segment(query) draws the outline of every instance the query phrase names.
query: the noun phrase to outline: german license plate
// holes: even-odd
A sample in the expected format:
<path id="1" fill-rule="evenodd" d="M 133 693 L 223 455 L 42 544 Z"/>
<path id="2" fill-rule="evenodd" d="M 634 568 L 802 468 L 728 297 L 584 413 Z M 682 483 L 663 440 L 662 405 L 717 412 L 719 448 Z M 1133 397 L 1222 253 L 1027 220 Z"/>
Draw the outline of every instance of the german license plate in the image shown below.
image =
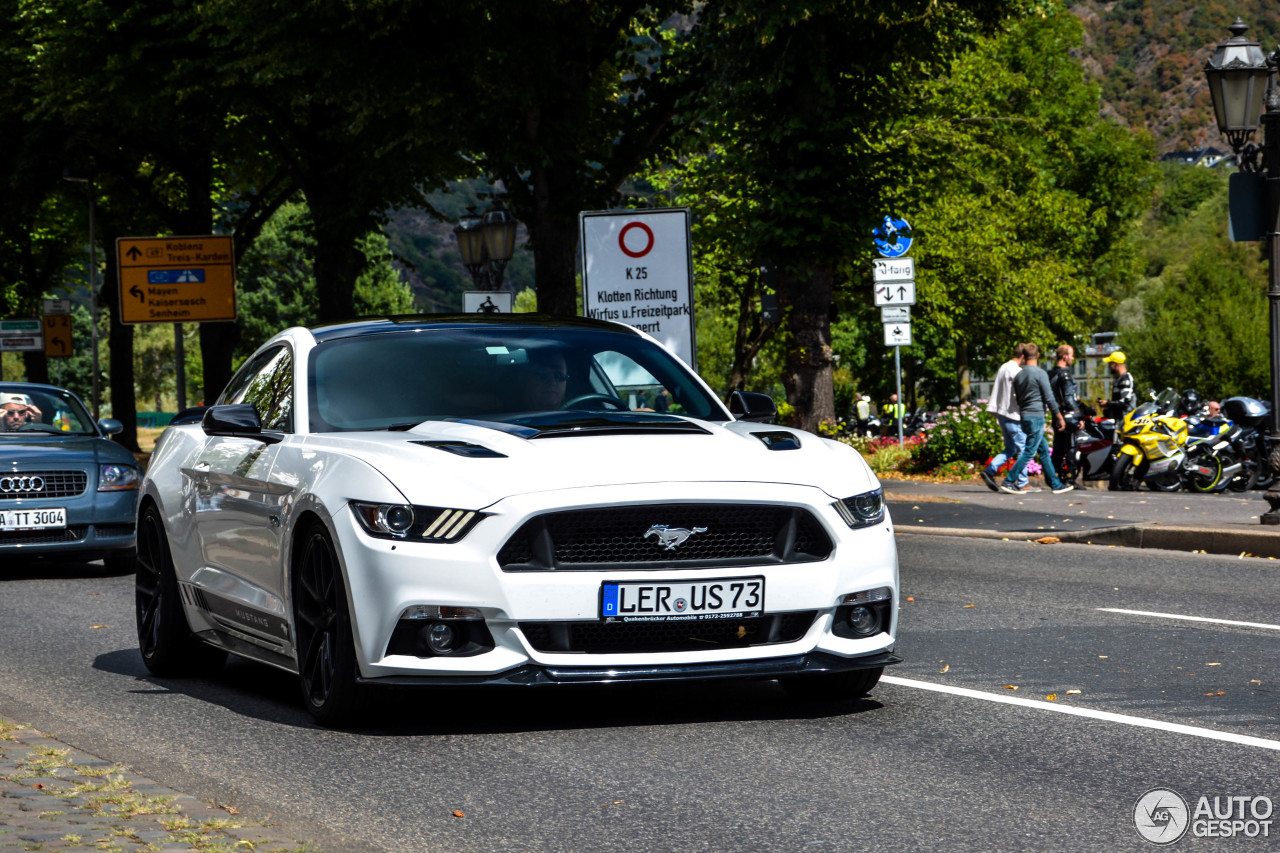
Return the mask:
<path id="1" fill-rule="evenodd" d="M 666 581 L 604 582 L 601 591 L 601 619 L 612 622 L 670 622 L 749 618 L 760 616 L 764 609 L 765 578 L 758 577 Z"/>
<path id="2" fill-rule="evenodd" d="M 53 529 L 61 529 L 66 527 L 66 508 L 43 508 L 41 509 L 28 509 L 0 510 L 0 530 L 7 531 Z"/>

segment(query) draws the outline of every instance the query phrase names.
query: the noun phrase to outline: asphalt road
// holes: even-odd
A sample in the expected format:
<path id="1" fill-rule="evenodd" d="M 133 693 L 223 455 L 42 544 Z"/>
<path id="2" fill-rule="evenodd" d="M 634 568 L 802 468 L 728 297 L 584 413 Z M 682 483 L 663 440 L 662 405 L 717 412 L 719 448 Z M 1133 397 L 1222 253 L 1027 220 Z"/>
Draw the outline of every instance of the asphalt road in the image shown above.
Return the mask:
<path id="1" fill-rule="evenodd" d="M 245 815 L 272 819 L 326 851 L 596 851 L 1151 850 L 1133 827 L 1135 801 L 1151 788 L 1166 787 L 1186 797 L 1280 796 L 1280 711 L 1274 679 L 1280 639 L 1275 561 L 1080 546 L 901 536 L 903 605 L 899 649 L 908 662 L 892 669 L 870 700 L 796 706 L 774 684 L 539 691 L 463 691 L 384 695 L 378 725 L 346 732 L 315 728 L 296 700 L 295 680 L 256 665 L 234 661 L 217 678 L 163 682 L 146 676 L 132 637 L 132 577 L 100 577 L 62 567 L 7 574 L 0 581 L 0 715 L 28 722 L 84 750 L 126 763 L 167 786 L 237 805 Z M 1272 839 L 1183 838 L 1177 848 L 1260 850 L 1278 846 L 1280 809 Z M 1114 611 L 1255 623 L 1240 625 Z"/>

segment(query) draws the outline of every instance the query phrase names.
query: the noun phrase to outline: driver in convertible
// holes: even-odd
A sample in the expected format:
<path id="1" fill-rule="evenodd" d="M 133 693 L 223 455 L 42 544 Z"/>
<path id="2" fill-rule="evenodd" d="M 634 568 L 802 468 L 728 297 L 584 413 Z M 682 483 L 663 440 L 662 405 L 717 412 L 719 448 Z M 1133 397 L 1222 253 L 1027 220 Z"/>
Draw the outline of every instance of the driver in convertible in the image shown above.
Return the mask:
<path id="1" fill-rule="evenodd" d="M 25 394 L 5 393 L 0 396 L 0 413 L 2 413 L 2 430 L 7 431 L 16 431 L 26 424 L 40 420 L 41 412 Z"/>
<path id="2" fill-rule="evenodd" d="M 528 349 L 528 362 L 523 368 L 519 387 L 523 409 L 531 411 L 559 410 L 565 400 L 569 376 L 563 352 L 557 348 Z"/>

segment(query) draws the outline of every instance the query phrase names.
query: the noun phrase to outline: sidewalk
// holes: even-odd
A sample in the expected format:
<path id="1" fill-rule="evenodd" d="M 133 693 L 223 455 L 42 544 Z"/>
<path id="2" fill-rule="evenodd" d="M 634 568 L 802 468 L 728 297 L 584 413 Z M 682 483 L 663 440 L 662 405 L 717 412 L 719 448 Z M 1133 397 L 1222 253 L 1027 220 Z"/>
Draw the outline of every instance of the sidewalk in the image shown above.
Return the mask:
<path id="1" fill-rule="evenodd" d="M 0 719 L 0 851 L 166 851 L 199 851 L 203 853 L 317 853 L 313 845 L 284 836 L 266 825 L 240 817 L 232 806 L 202 802 L 64 744 L 37 731 Z"/>
<path id="2" fill-rule="evenodd" d="M 1280 558 L 1280 526 L 1261 526 L 1258 517 L 1270 508 L 1260 491 L 1206 495 L 1184 492 L 1108 492 L 1104 483 L 1057 496 L 1047 490 L 1028 495 L 1011 495 L 990 491 L 981 480 L 944 484 L 888 479 L 881 482 L 898 532 L 1034 541 L 1048 536 L 1066 542 Z"/>

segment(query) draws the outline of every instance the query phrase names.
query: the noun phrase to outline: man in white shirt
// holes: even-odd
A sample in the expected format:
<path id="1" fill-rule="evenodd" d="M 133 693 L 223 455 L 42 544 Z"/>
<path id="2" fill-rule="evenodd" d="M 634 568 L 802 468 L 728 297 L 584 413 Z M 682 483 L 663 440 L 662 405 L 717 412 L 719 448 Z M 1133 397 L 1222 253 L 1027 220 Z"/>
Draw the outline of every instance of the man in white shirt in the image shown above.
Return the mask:
<path id="1" fill-rule="evenodd" d="M 1013 378 L 1018 375 L 1026 361 L 1025 344 L 1018 344 L 1011 359 L 1000 366 L 986 411 L 995 414 L 1000 426 L 1004 442 L 1004 449 L 993 458 L 980 475 L 984 483 L 993 491 L 1000 491 L 994 475 L 1009 460 L 1016 460 L 1021 454 L 1025 444 L 1025 436 L 1021 428 L 1020 410 L 1013 389 Z M 1018 490 L 1029 489 L 1039 491 L 1029 485 L 1025 468 L 1020 474 L 1015 485 Z"/>

